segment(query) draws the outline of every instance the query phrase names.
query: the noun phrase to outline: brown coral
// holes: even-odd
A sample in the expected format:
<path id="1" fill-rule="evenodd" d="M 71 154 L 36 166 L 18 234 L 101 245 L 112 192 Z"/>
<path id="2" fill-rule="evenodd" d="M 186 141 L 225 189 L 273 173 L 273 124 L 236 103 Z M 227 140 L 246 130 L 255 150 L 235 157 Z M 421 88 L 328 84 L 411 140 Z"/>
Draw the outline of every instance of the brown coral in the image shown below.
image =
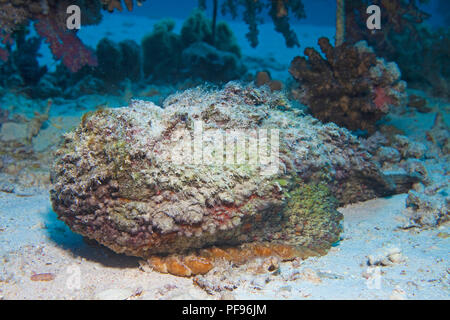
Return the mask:
<path id="1" fill-rule="evenodd" d="M 121 0 L 102 0 L 102 3 L 105 8 L 110 12 L 112 12 L 115 10 L 121 11 L 123 10 L 121 2 Z M 133 10 L 133 0 L 124 0 L 124 2 L 128 10 L 131 11 Z"/>
<path id="2" fill-rule="evenodd" d="M 423 3 L 429 0 L 355 0 L 346 2 L 345 18 L 346 24 L 346 30 L 345 41 L 350 44 L 363 40 L 373 47 L 377 55 L 381 56 L 388 60 L 395 61 L 402 72 L 402 79 L 408 82 L 408 86 L 430 92 L 433 95 L 450 99 L 448 84 L 450 75 L 448 60 L 450 44 L 450 32 L 448 27 L 436 28 L 424 22 L 432 15 L 421 10 L 418 3 Z M 366 25 L 367 16 L 366 12 L 367 6 L 372 4 L 381 7 L 381 30 L 369 30 Z"/>
<path id="3" fill-rule="evenodd" d="M 242 14 L 242 18 L 247 25 L 249 30 L 246 36 L 252 47 L 258 46 L 258 34 L 259 36 L 258 24 L 262 23 L 264 19 L 262 16 L 263 11 L 268 9 L 267 13 L 271 18 L 275 27 L 275 30 L 283 35 L 287 47 L 300 46 L 295 31 L 291 28 L 289 19 L 291 14 L 297 19 L 301 19 L 306 17 L 302 0 L 223 0 L 221 6 L 222 15 L 230 14 L 233 19 L 237 18 L 238 14 Z M 206 9 L 206 0 L 199 0 L 199 8 Z M 214 7 L 212 11 L 216 14 L 219 3 L 215 0 L 213 3 Z"/>
<path id="4" fill-rule="evenodd" d="M 388 36 L 393 33 L 399 34 L 408 29 L 414 37 L 417 37 L 417 26 L 431 16 L 418 8 L 415 0 L 372 0 L 374 1 L 361 0 L 353 1 L 347 1 L 345 7 L 345 15 L 346 33 L 345 37 L 347 42 L 355 43 L 361 40 L 367 40 L 371 45 L 375 45 L 385 51 L 390 50 L 395 47 L 395 43 Z M 382 26 L 381 30 L 369 30 L 366 26 L 367 15 L 366 10 L 369 5 L 376 5 L 380 6 Z M 423 2 L 423 0 L 418 1 Z"/>
<path id="5" fill-rule="evenodd" d="M 268 85 L 272 91 L 279 91 L 283 89 L 283 84 L 281 81 L 277 80 L 272 80 L 270 74 L 265 71 L 261 71 L 256 74 L 255 83 L 257 87 L 259 87 L 264 85 Z"/>
<path id="6" fill-rule="evenodd" d="M 301 91 L 295 90 L 302 102 L 309 106 L 313 115 L 324 122 L 334 122 L 351 130 L 363 129 L 370 132 L 374 131 L 376 122 L 388 112 L 391 105 L 398 105 L 404 97 L 405 84 L 399 80 L 400 72 L 394 63 L 387 63 L 381 59 L 377 59 L 376 55 L 363 43 L 353 46 L 344 44 L 334 48 L 327 38 L 320 38 L 318 42 L 321 49 L 325 56 L 325 60 L 314 48 L 305 48 L 305 55 L 309 58 L 301 57 L 296 57 L 292 62 L 289 70 L 291 74 L 300 84 Z"/>

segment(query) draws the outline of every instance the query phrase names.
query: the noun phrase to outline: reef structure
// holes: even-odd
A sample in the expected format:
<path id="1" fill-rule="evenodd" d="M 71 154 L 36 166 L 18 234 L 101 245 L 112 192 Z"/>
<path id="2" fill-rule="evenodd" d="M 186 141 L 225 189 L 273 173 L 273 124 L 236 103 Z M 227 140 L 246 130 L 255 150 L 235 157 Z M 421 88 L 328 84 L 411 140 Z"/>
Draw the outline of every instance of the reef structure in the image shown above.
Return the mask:
<path id="1" fill-rule="evenodd" d="M 296 253 L 324 253 L 339 239 L 341 215 L 336 209 L 338 205 L 396 193 L 395 185 L 382 173 L 370 154 L 348 130 L 332 124 L 325 124 L 291 106 L 282 92 L 273 92 L 267 87 L 245 86 L 232 82 L 220 90 L 201 87 L 175 94 L 167 98 L 161 108 L 150 102 L 134 100 L 128 107 L 100 110 L 85 116 L 76 130 L 66 135 L 56 157 L 51 173 L 52 186 L 50 192 L 54 211 L 73 231 L 95 240 L 117 252 L 149 259 L 157 269 L 179 275 L 193 275 L 205 269 L 195 267 L 183 270 L 186 261 L 170 257 L 155 258 L 155 255 L 195 254 L 207 270 L 212 258 L 237 256 L 232 247 L 244 246 L 251 256 L 275 254 L 284 259 L 292 259 Z"/>
<path id="2" fill-rule="evenodd" d="M 299 83 L 300 87 L 293 90 L 298 99 L 309 107 L 313 115 L 324 122 L 332 121 L 351 130 L 366 130 L 373 134 L 376 128 L 376 122 L 388 113 L 391 107 L 401 105 L 406 98 L 405 90 L 406 83 L 400 80 L 401 74 L 397 65 L 393 62 L 387 63 L 384 59 L 378 58 L 364 40 L 352 46 L 345 44 L 335 47 L 330 44 L 329 39 L 322 37 L 317 41 L 324 57 L 313 48 L 306 48 L 304 52 L 308 59 L 304 57 L 297 57 L 292 61 L 289 71 L 294 78 Z"/>

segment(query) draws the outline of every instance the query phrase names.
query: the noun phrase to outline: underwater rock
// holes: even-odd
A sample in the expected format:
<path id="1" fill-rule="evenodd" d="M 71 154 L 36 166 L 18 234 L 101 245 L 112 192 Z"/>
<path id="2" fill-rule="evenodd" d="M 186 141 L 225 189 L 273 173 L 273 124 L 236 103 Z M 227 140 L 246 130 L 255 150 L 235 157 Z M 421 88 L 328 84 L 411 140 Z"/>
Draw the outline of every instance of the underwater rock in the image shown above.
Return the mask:
<path id="1" fill-rule="evenodd" d="M 394 264 L 398 264 L 404 262 L 406 258 L 402 254 L 401 250 L 396 247 L 387 248 L 377 249 L 376 253 L 372 254 L 367 257 L 367 266 L 380 266 L 384 267 L 393 265 Z"/>
<path id="2" fill-rule="evenodd" d="M 422 159 L 425 155 L 427 148 L 423 143 L 418 142 L 411 139 L 406 136 L 400 135 L 394 135 L 392 141 L 393 147 L 397 149 L 400 153 L 402 157 L 406 159 L 409 158 Z"/>
<path id="3" fill-rule="evenodd" d="M 283 86 L 282 82 L 278 80 L 272 80 L 269 72 L 265 71 L 261 71 L 256 74 L 255 81 L 255 85 L 258 87 L 265 85 L 268 85 L 271 89 L 273 91 L 278 91 L 282 90 Z"/>
<path id="4" fill-rule="evenodd" d="M 169 19 L 165 19 L 155 24 L 153 28 L 153 32 L 143 38 L 141 45 L 143 53 L 143 72 L 145 77 L 151 76 L 157 78 L 170 78 L 177 75 L 181 60 L 181 51 L 182 47 L 179 35 L 173 32 L 175 26 L 175 22 Z"/>
<path id="5" fill-rule="evenodd" d="M 141 64 L 140 47 L 134 40 L 126 40 L 119 43 L 116 43 L 104 37 L 97 45 L 96 53 L 98 62 L 98 66 L 96 69 L 96 76 L 109 84 L 117 84 L 127 78 L 134 81 L 138 81 L 140 77 Z"/>
<path id="6" fill-rule="evenodd" d="M 320 38 L 318 42 L 325 58 L 313 48 L 305 48 L 305 55 L 309 58 L 297 57 L 292 61 L 289 71 L 294 78 L 299 82 L 300 87 L 293 90 L 299 92 L 294 94 L 300 98 L 301 102 L 309 106 L 313 115 L 324 122 L 334 122 L 351 130 L 366 130 L 373 134 L 376 122 L 389 112 L 390 106 L 401 104 L 406 97 L 405 91 L 406 83 L 400 80 L 400 71 L 394 62 L 387 63 L 382 59 L 376 57 L 371 48 L 364 42 L 358 43 L 354 46 L 344 44 L 334 48 L 327 38 Z"/>
<path id="7" fill-rule="evenodd" d="M 154 25 L 154 31 L 142 39 L 143 59 L 143 76 L 161 80 L 175 80 L 190 78 L 195 78 L 215 82 L 225 82 L 241 78 L 245 74 L 246 70 L 240 60 L 241 53 L 233 33 L 225 22 L 217 23 L 215 41 L 213 41 L 211 22 L 201 10 L 194 10 L 183 24 L 180 34 L 174 33 L 175 22 L 169 19 L 163 20 Z"/>
<path id="8" fill-rule="evenodd" d="M 182 51 L 182 61 L 187 73 L 194 78 L 198 77 L 205 80 L 215 82 L 227 82 L 231 80 L 239 79 L 246 72 L 246 68 L 235 54 L 219 50 L 212 46 L 204 42 L 197 42 Z"/>
<path id="9" fill-rule="evenodd" d="M 422 227 L 435 227 L 449 221 L 450 195 L 450 185 L 448 181 L 438 183 L 437 182 L 421 190 L 410 190 L 407 197 L 405 214 L 408 220 L 403 226 L 403 228 Z"/>
<path id="10" fill-rule="evenodd" d="M 56 97 L 61 96 L 63 92 L 61 87 L 55 84 L 55 80 L 53 75 L 45 74 L 40 80 L 38 85 L 32 88 L 31 92 L 31 96 L 37 98 L 45 99 L 51 97 Z"/>
<path id="11" fill-rule="evenodd" d="M 105 82 L 100 79 L 95 77 L 92 75 L 88 75 L 83 77 L 77 82 L 71 86 L 66 88 L 64 92 L 64 96 L 70 98 L 74 98 L 85 95 L 96 94 L 99 92 L 104 92 L 106 87 Z"/>
<path id="12" fill-rule="evenodd" d="M 433 126 L 430 130 L 426 132 L 427 140 L 431 141 L 435 146 L 439 148 L 442 152 L 446 156 L 450 154 L 450 129 L 444 119 L 442 113 L 438 112 L 436 115 Z"/>
<path id="13" fill-rule="evenodd" d="M 427 100 L 423 97 L 414 94 L 410 94 L 408 97 L 408 106 L 409 106 L 416 109 L 419 112 L 424 113 L 428 113 L 432 111 L 432 109 L 431 108 L 427 106 Z"/>
<path id="14" fill-rule="evenodd" d="M 399 162 L 401 158 L 400 154 L 398 150 L 392 147 L 388 147 L 382 146 L 378 149 L 377 155 L 376 155 L 378 160 L 382 163 L 384 162 L 397 163 Z"/>
<path id="15" fill-rule="evenodd" d="M 166 99 L 162 108 L 150 102 L 133 100 L 129 107 L 100 110 L 84 116 L 79 127 L 65 136 L 63 144 L 57 152 L 51 174 L 52 184 L 50 193 L 54 211 L 74 231 L 95 240 L 117 252 L 147 258 L 155 254 L 179 254 L 212 246 L 235 246 L 251 242 L 265 245 L 253 247 L 247 255 L 275 250 L 277 244 L 294 248 L 303 247 L 311 251 L 324 253 L 333 243 L 339 240 L 341 214 L 336 209 L 337 205 L 395 193 L 395 186 L 383 175 L 371 156 L 350 132 L 333 124 L 325 124 L 292 108 L 283 94 L 279 92 L 272 93 L 268 87 L 245 87 L 231 82 L 221 90 L 198 88 L 175 94 Z M 175 261 L 172 265 L 178 273 L 191 272 Z"/>

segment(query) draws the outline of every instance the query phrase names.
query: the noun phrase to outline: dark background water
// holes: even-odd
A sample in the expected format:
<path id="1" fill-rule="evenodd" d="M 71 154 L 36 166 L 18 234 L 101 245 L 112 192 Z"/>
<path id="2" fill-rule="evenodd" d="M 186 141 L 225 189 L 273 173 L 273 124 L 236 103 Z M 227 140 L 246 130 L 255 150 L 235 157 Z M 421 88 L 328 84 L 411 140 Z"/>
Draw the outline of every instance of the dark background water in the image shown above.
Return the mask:
<path id="1" fill-rule="evenodd" d="M 125 12 L 121 14 L 133 14 L 142 16 L 146 16 L 150 18 L 163 18 L 167 17 L 180 18 L 186 18 L 190 13 L 198 4 L 198 0 L 146 0 L 141 7 L 136 7 L 132 13 Z M 331 26 L 335 24 L 335 20 L 336 0 L 303 0 L 307 17 L 299 22 L 292 18 L 290 23 L 297 23 L 319 25 L 329 25 Z M 428 4 L 419 5 L 427 12 L 433 14 L 429 22 L 434 25 L 444 25 L 444 19 L 442 14 L 446 14 L 450 8 L 450 0 L 430 0 Z M 211 14 L 212 10 L 212 0 L 207 0 L 208 10 Z M 224 20 L 230 20 L 231 17 L 221 16 L 219 11 L 220 18 Z M 270 20 L 270 17 L 266 16 L 267 20 Z M 447 8 L 442 8 L 443 5 Z M 440 1 L 441 7 L 439 5 Z"/>

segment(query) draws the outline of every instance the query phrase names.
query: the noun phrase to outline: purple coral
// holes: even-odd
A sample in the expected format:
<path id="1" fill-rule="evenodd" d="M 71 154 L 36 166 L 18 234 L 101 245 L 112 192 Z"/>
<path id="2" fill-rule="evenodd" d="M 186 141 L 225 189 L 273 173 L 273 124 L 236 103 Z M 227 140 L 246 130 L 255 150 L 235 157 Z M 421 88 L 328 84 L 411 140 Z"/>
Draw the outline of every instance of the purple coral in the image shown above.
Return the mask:
<path id="1" fill-rule="evenodd" d="M 94 55 L 81 41 L 76 35 L 76 32 L 67 30 L 65 25 L 66 13 L 66 8 L 73 3 L 67 0 L 62 1 L 46 0 L 40 1 L 12 1 L 8 3 L 1 1 L 0 8 L 0 27 L 1 25 L 0 39 L 3 44 L 10 40 L 10 35 L 21 26 L 32 21 L 36 21 L 35 28 L 39 35 L 47 40 L 54 55 L 57 59 L 61 59 L 68 69 L 74 72 L 86 65 L 96 65 L 96 59 Z M 98 23 L 102 17 L 100 12 L 103 1 L 89 1 L 81 0 L 76 3 L 83 9 L 82 25 Z M 8 58 L 8 51 L 4 48 L 0 48 L 0 59 L 6 61 Z M 126 1 L 128 6 L 130 1 Z"/>
<path id="2" fill-rule="evenodd" d="M 70 71 L 75 72 L 77 71 L 86 65 L 93 66 L 97 66 L 97 60 L 93 52 L 84 46 L 81 40 L 77 37 L 75 33 L 59 26 L 55 20 L 48 16 L 43 16 L 35 25 L 36 31 L 41 37 L 45 38 L 47 43 L 49 43 L 52 52 L 57 59 L 62 59 L 63 63 Z"/>

